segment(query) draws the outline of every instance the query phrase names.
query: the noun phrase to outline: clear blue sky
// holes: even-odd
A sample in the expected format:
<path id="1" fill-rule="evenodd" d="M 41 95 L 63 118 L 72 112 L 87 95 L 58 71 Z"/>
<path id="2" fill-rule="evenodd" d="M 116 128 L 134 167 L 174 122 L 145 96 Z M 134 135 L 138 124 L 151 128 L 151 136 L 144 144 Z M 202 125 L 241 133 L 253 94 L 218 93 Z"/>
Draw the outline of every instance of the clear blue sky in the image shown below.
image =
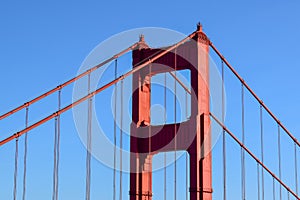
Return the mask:
<path id="1" fill-rule="evenodd" d="M 296 137 L 300 138 L 300 128 L 298 120 L 300 108 L 299 76 L 300 28 L 300 2 L 295 0 L 285 1 L 261 1 L 255 0 L 250 2 L 232 1 L 150 1 L 146 3 L 142 1 L 50 1 L 46 2 L 36 1 L 1 1 L 0 6 L 0 45 L 1 71 L 0 86 L 2 93 L 0 97 L 0 113 L 4 113 L 67 80 L 75 75 L 84 59 L 95 46 L 112 35 L 129 29 L 149 26 L 168 28 L 187 34 L 195 30 L 195 25 L 199 20 L 204 26 L 204 30 L 212 41 L 254 90 Z M 52 185 L 52 134 L 53 122 L 31 132 L 28 179 L 28 200 L 47 199 L 51 197 Z M 62 119 L 70 124 L 63 127 L 62 147 L 61 180 L 61 186 L 60 191 L 61 199 L 83 199 L 84 195 L 85 154 L 84 149 L 76 134 L 70 112 Z M 11 199 L 13 175 L 14 144 L 10 144 L 0 148 L 0 194 L 6 195 L 3 199 Z M 111 170 L 103 166 L 94 159 L 93 196 L 106 195 L 99 199 L 110 199 L 111 193 L 111 181 L 106 175 L 107 183 L 99 181 L 103 178 L 103 174 L 112 174 Z M 1 139 L 13 132 L 22 129 L 24 112 L 9 120 L 1 122 L 0 127 Z M 40 112 L 36 110 L 30 121 L 34 122 L 41 116 L 46 116 L 51 111 Z M 64 94 L 65 105 L 71 98 L 71 89 Z M 49 103 L 43 102 L 40 108 L 47 108 Z M 228 103 L 228 113 L 234 105 L 234 100 L 232 104 Z M 234 112 L 240 112 L 234 109 L 227 117 L 234 116 Z M 257 190 L 248 185 L 248 192 Z M 239 83 L 231 87 L 238 91 Z M 272 156 L 272 146 L 266 149 Z M 127 198 L 127 188 L 124 188 L 124 198 Z M 237 192 L 237 197 L 233 196 L 228 199 L 236 199 L 240 196 Z M 239 126 L 232 125 L 232 128 L 238 130 Z M 239 184 L 240 180 L 236 177 L 235 184 Z M 227 190 L 235 191 L 234 185 Z M 230 91 L 231 83 L 225 90 Z M 248 164 L 249 169 L 256 165 Z M 220 191 L 216 190 L 216 195 L 220 195 Z M 221 170 L 217 178 L 221 178 Z M 157 189 L 157 193 L 161 194 L 161 190 Z M 234 176 L 229 171 L 229 176 Z M 238 155 L 238 147 L 235 147 Z M 287 178 L 293 175 L 287 174 Z"/>

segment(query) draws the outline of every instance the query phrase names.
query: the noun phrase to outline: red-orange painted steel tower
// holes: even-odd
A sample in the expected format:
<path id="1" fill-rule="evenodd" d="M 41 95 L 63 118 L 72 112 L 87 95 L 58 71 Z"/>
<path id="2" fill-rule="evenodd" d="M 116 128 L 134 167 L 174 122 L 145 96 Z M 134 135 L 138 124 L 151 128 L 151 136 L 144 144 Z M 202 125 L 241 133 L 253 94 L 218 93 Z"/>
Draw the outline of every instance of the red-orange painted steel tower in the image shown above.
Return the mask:
<path id="1" fill-rule="evenodd" d="M 130 185 L 130 200 L 152 200 L 152 158 L 156 153 L 178 150 L 186 150 L 190 158 L 190 185 L 189 189 L 190 195 L 190 200 L 212 200 L 212 169 L 210 148 L 211 144 L 211 136 L 209 110 L 209 40 L 202 30 L 200 23 L 197 28 L 197 34 L 189 41 L 176 48 L 176 52 L 169 52 L 155 61 L 149 66 L 138 72 L 133 75 L 132 117 L 130 149 L 133 154 L 130 159 L 131 164 Z M 171 70 L 182 70 L 186 69 L 190 70 L 190 75 L 192 94 L 195 98 L 191 97 L 191 116 L 187 121 L 175 124 L 157 125 L 151 125 L 150 115 L 151 83 L 151 76 L 160 73 L 168 72 Z M 133 51 L 133 66 L 135 66 L 153 55 L 163 49 L 153 49 L 148 47 L 143 41 L 143 37 L 141 37 L 141 45 Z"/>

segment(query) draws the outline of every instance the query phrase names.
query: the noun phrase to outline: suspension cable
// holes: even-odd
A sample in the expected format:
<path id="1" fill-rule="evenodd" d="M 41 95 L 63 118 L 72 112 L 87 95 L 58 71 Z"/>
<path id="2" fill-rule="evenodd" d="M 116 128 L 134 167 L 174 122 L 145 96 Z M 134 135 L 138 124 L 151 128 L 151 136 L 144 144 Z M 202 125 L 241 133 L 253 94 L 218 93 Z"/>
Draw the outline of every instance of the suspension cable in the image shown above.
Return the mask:
<path id="1" fill-rule="evenodd" d="M 96 70 L 102 66 L 123 55 L 129 51 L 135 49 L 139 44 L 139 42 L 137 42 L 132 45 L 126 49 L 123 50 L 117 54 L 97 65 L 87 70 L 81 74 L 58 86 L 41 95 L 22 105 L 0 116 L 0 120 L 5 118 L 22 109 L 36 102 L 66 86 L 87 75 Z M 125 74 L 124 74 L 122 78 L 124 78 L 137 71 L 149 64 L 150 61 L 152 62 L 156 60 L 179 46 L 183 44 L 187 41 L 191 39 L 195 36 L 197 32 L 193 32 L 183 39 L 177 43 L 169 47 L 163 51 L 162 50 L 153 55 L 148 62 L 140 62 L 135 65 L 135 69 Z M 16 138 L 16 135 L 15 135 L 2 141 L 0 141 L 0 145 L 1 145 Z M 92 93 L 98 93 L 103 90 L 97 90 L 97 92 L 95 91 Z M 116 79 L 118 80 L 111 81 L 113 82 L 117 82 L 121 79 Z M 67 110 L 71 108 L 71 104 L 69 108 L 69 105 Z M 81 98 L 85 100 L 86 97 Z M 54 113 L 52 117 L 50 118 L 54 118 Z M 77 102 L 81 102 L 79 99 Z M 101 88 L 105 88 L 107 87 L 103 87 Z M 47 121 L 49 120 L 47 117 Z M 24 131 L 23 134 L 25 133 Z"/>
<path id="2" fill-rule="evenodd" d="M 166 126 L 167 116 L 167 75 L 168 74 L 164 73 L 164 110 L 165 108 L 164 113 L 164 123 Z M 167 200 L 166 191 L 167 191 L 166 174 L 167 176 L 166 160 L 166 152 L 164 152 L 164 200 Z"/>
<path id="3" fill-rule="evenodd" d="M 242 168 L 241 172 L 242 192 L 242 200 L 245 200 L 246 198 L 246 194 L 245 175 L 245 153 L 243 148 L 241 146 L 241 164 Z M 245 111 L 244 94 L 244 86 L 245 85 L 241 84 L 241 94 L 242 116 L 242 143 L 245 144 Z"/>
<path id="4" fill-rule="evenodd" d="M 54 137 L 54 146 L 53 150 L 54 155 L 53 160 L 54 158 L 53 163 L 54 163 L 53 170 L 53 185 L 52 196 L 52 200 L 55 200 L 56 194 L 55 196 L 56 192 L 56 170 L 57 154 L 57 147 L 56 149 L 57 145 L 57 115 L 55 118 L 54 132 L 55 130 Z"/>
<path id="5" fill-rule="evenodd" d="M 191 94 L 192 93 L 190 89 L 177 77 L 171 72 L 168 73 L 177 81 L 177 82 L 187 93 Z"/>
<path id="6" fill-rule="evenodd" d="M 176 157 L 177 157 L 176 153 L 177 149 L 177 135 L 176 137 L 177 129 L 177 124 L 176 126 L 177 120 L 177 109 L 176 102 L 177 88 L 176 86 L 177 82 L 175 77 L 174 82 L 174 116 L 174 122 L 175 126 L 174 131 L 174 140 L 175 144 L 174 157 L 175 161 L 174 162 L 174 200 L 178 199 L 177 198 L 177 172 L 177 162 Z M 176 78 L 177 76 L 177 48 L 175 48 L 174 53 L 174 64 L 175 72 L 174 74 Z"/>
<path id="7" fill-rule="evenodd" d="M 15 143 L 15 164 L 14 168 L 15 166 L 14 171 L 14 184 L 13 195 L 13 199 L 16 200 L 17 196 L 17 183 L 18 167 L 18 143 L 19 137 L 17 137 Z"/>
<path id="8" fill-rule="evenodd" d="M 186 116 L 186 120 L 187 120 L 189 116 L 188 107 L 188 93 L 189 92 L 185 91 L 185 101 L 186 105 L 185 103 Z"/>
<path id="9" fill-rule="evenodd" d="M 222 133 L 223 131 L 223 199 L 226 200 L 226 133 L 224 129 L 223 129 Z"/>
<path id="10" fill-rule="evenodd" d="M 186 189 L 185 187 L 186 191 L 185 190 L 186 194 L 186 200 L 188 200 L 188 151 L 186 151 L 186 164 L 185 162 L 186 166 L 186 182 L 185 184 L 187 185 L 185 185 Z M 186 117 L 186 121 L 188 118 L 188 93 L 189 92 L 185 91 L 185 103 Z"/>
<path id="11" fill-rule="evenodd" d="M 257 188 L 258 200 L 260 200 L 260 171 L 259 164 L 257 161 Z"/>
<path id="12" fill-rule="evenodd" d="M 224 129 L 224 127 L 222 131 L 223 133 L 222 141 L 223 151 L 223 200 L 226 200 L 226 133 Z M 222 88 L 222 122 L 224 125 L 225 119 L 225 105 L 224 101 L 225 99 L 224 95 L 224 91 Z M 223 85 L 225 80 L 224 63 L 222 59 L 221 63 L 222 67 L 221 72 L 222 70 L 222 87 Z"/>
<path id="13" fill-rule="evenodd" d="M 273 200 L 277 199 L 275 197 L 275 189 L 276 191 L 275 186 L 275 178 L 273 176 Z"/>
<path id="14" fill-rule="evenodd" d="M 271 111 L 263 102 L 254 92 L 250 87 L 235 70 L 226 59 L 213 44 L 211 41 L 210 44 L 211 47 L 222 60 L 223 61 L 224 61 L 226 65 L 233 73 L 244 85 L 245 87 L 258 102 L 260 102 L 263 107 L 266 111 L 274 120 L 284 131 L 299 147 L 300 145 L 300 143 L 292 134 L 280 121 Z"/>
<path id="15" fill-rule="evenodd" d="M 294 156 L 295 168 L 294 166 L 295 170 L 295 181 L 296 193 L 298 196 L 298 166 L 297 161 L 298 163 L 297 158 L 297 146 L 295 142 L 294 143 Z"/>
<path id="16" fill-rule="evenodd" d="M 166 179 L 166 158 L 167 160 L 166 156 L 166 152 L 164 152 L 164 200 L 166 200 L 166 186 L 167 188 Z"/>
<path id="17" fill-rule="evenodd" d="M 13 109 L 6 113 L 0 116 L 0 120 L 1 120 L 15 113 L 32 104 L 33 104 L 38 101 L 61 89 L 85 76 L 98 69 L 104 65 L 123 55 L 131 50 L 135 49 L 139 44 L 139 42 L 136 42 L 127 48 L 121 51 L 109 58 L 97 65 L 91 68 L 76 76 L 62 84 L 57 86 L 57 87 L 50 90 L 37 97 L 26 103 L 14 109 Z M 192 37 L 195 33 L 194 33 L 190 36 Z"/>
<path id="18" fill-rule="evenodd" d="M 56 195 L 55 193 L 56 200 L 58 200 L 58 193 L 59 177 L 59 169 L 60 153 L 60 115 L 58 115 L 57 118 L 57 145 L 56 149 L 57 147 L 57 151 L 56 154 L 57 152 L 56 160 L 57 158 L 56 165 Z M 61 108 L 61 88 L 58 92 L 58 110 L 62 109 Z"/>
<path id="19" fill-rule="evenodd" d="M 225 131 L 236 143 L 244 148 L 245 152 L 247 152 L 250 157 L 256 161 L 259 165 L 263 167 L 265 171 L 269 173 L 280 185 L 282 187 L 283 187 L 293 195 L 296 199 L 300 199 L 295 192 L 290 189 L 292 188 L 290 188 L 276 175 L 259 160 L 247 147 L 243 144 L 242 143 L 227 127 L 223 124 L 222 123 L 218 118 L 211 113 L 210 112 L 210 116 L 216 121 Z"/>
<path id="20" fill-rule="evenodd" d="M 26 194 L 26 183 L 27 167 L 27 158 L 28 142 L 28 134 L 26 131 L 25 136 L 24 149 L 23 170 L 23 189 L 22 200 L 25 200 Z M 29 108 L 27 105 L 26 109 L 25 118 L 25 128 L 29 127 L 28 126 L 28 118 L 29 112 Z"/>
<path id="21" fill-rule="evenodd" d="M 121 83 L 121 87 L 120 92 L 121 92 L 120 96 L 121 96 L 120 102 L 121 100 L 120 104 L 121 102 L 120 109 L 121 109 L 120 114 L 120 195 L 119 200 L 122 200 L 122 184 L 123 174 L 122 169 L 123 171 L 123 165 L 122 167 L 123 163 L 122 164 L 123 160 L 123 156 L 122 154 L 123 148 L 123 92 L 124 88 L 123 84 L 123 80 L 122 78 L 120 85 Z"/>
<path id="22" fill-rule="evenodd" d="M 262 106 L 260 103 L 260 131 L 261 135 L 260 133 L 261 137 L 261 160 L 263 164 L 264 162 L 264 141 L 263 126 L 263 113 Z M 261 178 L 262 186 L 262 200 L 264 200 L 264 172 L 263 168 L 261 168 L 262 174 L 261 173 L 262 178 L 261 176 L 262 180 Z"/>
<path id="23" fill-rule="evenodd" d="M 114 156 L 113 160 L 114 164 L 113 175 L 113 200 L 116 200 L 116 144 L 116 136 L 117 126 L 116 122 L 117 116 L 116 118 L 117 110 L 117 83 L 115 83 L 114 86 L 115 90 L 114 101 L 114 140 Z M 118 62 L 116 58 L 115 61 L 115 67 L 114 69 L 115 73 L 114 75 L 116 80 L 117 78 L 117 74 L 118 68 L 117 70 L 118 64 Z"/>
<path id="24" fill-rule="evenodd" d="M 90 194 L 91 176 L 91 159 L 92 137 L 91 131 L 92 127 L 92 98 L 91 96 L 88 100 L 88 107 L 87 126 L 87 141 L 86 160 L 86 200 L 90 200 Z M 88 78 L 88 92 L 90 95 L 90 84 L 91 78 L 89 73 Z"/>
<path id="25" fill-rule="evenodd" d="M 278 128 L 278 163 L 279 177 L 280 181 L 281 179 L 281 141 L 280 137 L 281 139 L 280 132 L 280 126 L 281 125 L 277 124 Z M 280 200 L 282 199 L 282 190 L 280 186 L 279 190 L 280 196 Z"/>
<path id="26" fill-rule="evenodd" d="M 189 35 L 177 43 L 169 47 L 162 52 L 153 57 L 148 61 L 136 66 L 131 70 L 118 77 L 118 78 L 111 81 L 104 85 L 104 86 L 100 87 L 89 94 L 68 105 L 60 110 L 54 113 L 31 125 L 27 128 L 17 132 L 4 139 L 0 141 L 0 146 L 1 146 L 16 138 L 21 135 L 25 134 L 25 132 L 29 131 L 52 119 L 59 114 L 63 113 L 80 104 L 81 103 L 103 91 L 121 80 L 129 76 L 142 69 L 150 63 L 158 59 L 179 46 L 183 44 L 195 36 L 196 32 L 193 32 L 193 33 Z"/>
<path id="27" fill-rule="evenodd" d="M 60 140 L 60 115 L 57 115 L 55 118 L 55 125 L 54 144 L 54 158 L 53 177 L 53 184 L 52 199 L 54 200 L 58 200 L 58 172 L 59 162 L 59 158 L 60 152 L 59 154 Z M 59 90 L 58 93 L 58 110 L 60 110 L 61 106 L 61 90 Z"/>

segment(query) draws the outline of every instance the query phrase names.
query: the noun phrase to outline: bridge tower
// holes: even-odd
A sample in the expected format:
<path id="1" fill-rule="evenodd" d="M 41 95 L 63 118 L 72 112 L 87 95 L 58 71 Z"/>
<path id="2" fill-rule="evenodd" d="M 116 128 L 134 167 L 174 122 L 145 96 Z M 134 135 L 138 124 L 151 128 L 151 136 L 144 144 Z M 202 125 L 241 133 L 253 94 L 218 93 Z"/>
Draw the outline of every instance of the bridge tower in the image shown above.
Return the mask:
<path id="1" fill-rule="evenodd" d="M 189 178 L 190 180 L 189 186 L 190 200 L 212 200 L 212 159 L 210 151 L 211 139 L 209 108 L 209 40 L 202 30 L 202 26 L 198 23 L 196 35 L 189 41 L 176 48 L 176 51 L 169 52 L 160 58 L 156 60 L 150 65 L 135 73 L 132 80 L 133 89 L 132 102 L 132 118 L 130 142 L 130 147 L 132 155 L 130 159 L 131 170 L 130 177 L 130 200 L 152 200 L 152 157 L 156 154 L 162 152 L 168 152 L 176 150 L 184 150 L 188 152 L 190 160 L 189 166 L 190 170 Z M 195 98 L 191 97 L 191 115 L 188 120 L 180 123 L 161 125 L 151 125 L 150 113 L 151 87 L 151 77 L 156 74 L 173 71 L 176 70 L 190 70 L 191 90 Z M 150 48 L 144 43 L 143 36 L 140 39 L 140 46 L 133 51 L 132 55 L 134 67 L 158 52 L 164 49 L 156 49 Z"/>

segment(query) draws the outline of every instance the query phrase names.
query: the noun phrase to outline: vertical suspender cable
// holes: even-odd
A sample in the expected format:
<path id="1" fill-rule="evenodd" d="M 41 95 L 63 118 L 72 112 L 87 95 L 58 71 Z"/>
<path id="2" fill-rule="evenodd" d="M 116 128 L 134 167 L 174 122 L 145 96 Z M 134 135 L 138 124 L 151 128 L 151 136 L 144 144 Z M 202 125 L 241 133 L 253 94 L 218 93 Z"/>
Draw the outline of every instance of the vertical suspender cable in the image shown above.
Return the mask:
<path id="1" fill-rule="evenodd" d="M 297 146 L 295 142 L 294 143 L 294 157 L 295 167 L 294 165 L 295 171 L 295 181 L 296 193 L 298 196 L 298 171 L 297 156 Z"/>
<path id="2" fill-rule="evenodd" d="M 175 126 L 174 131 L 174 140 L 175 144 L 174 157 L 174 200 L 178 199 L 177 198 L 177 172 L 177 163 L 176 159 L 177 155 L 176 156 L 177 146 L 177 136 L 176 138 L 177 127 L 176 122 L 177 124 L 177 109 L 176 102 L 177 88 L 176 86 L 177 82 L 175 77 L 174 81 L 174 115 L 174 122 Z M 177 49 L 175 49 L 174 54 L 175 76 L 176 78 L 177 76 Z"/>
<path id="3" fill-rule="evenodd" d="M 90 194 L 91 176 L 91 154 L 92 142 L 91 144 L 92 138 L 91 132 L 92 130 L 92 106 L 92 97 L 88 99 L 88 107 L 87 126 L 87 142 L 86 161 L 86 200 L 90 200 Z M 91 75 L 89 72 L 88 77 L 88 92 L 90 95 L 90 87 Z"/>
<path id="4" fill-rule="evenodd" d="M 56 169 L 57 163 L 56 165 L 57 161 L 57 123 L 58 125 L 57 120 L 57 116 L 56 115 L 55 120 L 54 131 L 55 129 L 54 138 L 54 157 L 53 157 L 54 159 L 53 164 L 54 162 L 53 171 L 53 185 L 52 196 L 52 200 L 55 200 L 56 196 Z"/>
<path id="5" fill-rule="evenodd" d="M 15 166 L 14 171 L 14 183 L 13 196 L 13 200 L 16 200 L 17 196 L 17 182 L 18 166 L 18 137 L 16 138 L 15 147 L 15 164 L 14 168 Z"/>
<path id="6" fill-rule="evenodd" d="M 185 187 L 186 191 L 186 200 L 188 200 L 188 173 L 189 175 L 188 170 L 188 153 L 186 150 L 186 189 Z M 186 90 L 185 93 L 185 100 L 186 106 L 185 104 L 186 116 L 186 121 L 188 118 L 188 95 Z"/>
<path id="7" fill-rule="evenodd" d="M 281 141 L 280 137 L 281 139 L 280 132 L 280 126 L 281 125 L 277 124 L 278 128 L 278 163 L 279 177 L 280 181 L 281 179 Z M 280 184 L 279 190 L 280 196 L 280 200 L 282 199 L 282 189 Z"/>
<path id="8" fill-rule="evenodd" d="M 261 137 L 261 158 L 263 164 L 264 162 L 264 142 L 263 127 L 263 113 L 262 106 L 260 103 L 260 127 L 261 131 L 260 129 Z M 261 168 L 262 170 L 261 174 L 262 178 L 262 200 L 264 200 L 264 170 L 265 169 Z"/>
<path id="9" fill-rule="evenodd" d="M 123 175 L 122 171 L 123 169 L 122 163 L 123 159 L 122 153 L 123 149 L 123 89 L 124 91 L 123 82 L 123 78 L 121 81 L 121 86 L 120 93 L 121 91 L 120 97 L 121 95 L 120 104 L 121 102 L 120 110 L 121 108 L 120 113 L 120 193 L 119 200 L 122 200 L 122 173 Z"/>
<path id="10" fill-rule="evenodd" d="M 167 89 L 167 75 L 168 74 L 164 73 L 164 110 L 165 108 L 164 113 L 164 123 L 166 126 L 167 110 L 167 91 L 166 93 Z M 166 192 L 167 188 L 166 177 L 166 151 L 164 154 L 164 200 L 167 200 Z"/>
<path id="11" fill-rule="evenodd" d="M 55 126 L 54 145 L 54 160 L 53 179 L 53 189 L 52 198 L 53 200 L 57 200 L 58 198 L 58 175 L 59 157 L 60 138 L 60 115 L 57 115 L 55 118 Z M 61 106 L 61 90 L 59 90 L 58 93 L 58 110 L 60 110 Z"/>
<path id="12" fill-rule="evenodd" d="M 166 152 L 164 152 L 164 200 L 166 200 L 166 186 L 167 188 L 166 181 Z"/>
<path id="13" fill-rule="evenodd" d="M 24 166 L 23 173 L 23 189 L 22 200 L 25 200 L 26 196 L 26 183 L 27 167 L 27 157 L 28 141 L 28 134 L 26 131 L 25 135 L 24 150 L 24 158 L 23 162 L 24 160 L 23 166 L 24 164 L 23 168 Z M 29 127 L 28 126 L 28 120 L 29 108 L 27 105 L 26 109 L 25 120 L 25 128 Z"/>
<path id="14" fill-rule="evenodd" d="M 58 200 L 58 189 L 59 179 L 58 181 L 59 177 L 58 175 L 59 173 L 59 168 L 60 152 L 60 115 L 58 115 L 57 118 L 57 148 L 56 146 L 57 150 L 57 155 L 56 160 L 57 158 L 56 167 L 56 192 L 55 197 L 56 195 L 56 200 Z M 61 88 L 58 92 L 58 110 L 62 109 L 61 108 Z"/>
<path id="15" fill-rule="evenodd" d="M 225 138 L 226 134 L 224 127 L 223 130 L 223 145 L 222 143 L 223 149 L 223 181 L 223 199 L 226 200 L 226 136 Z M 225 119 L 225 113 L 224 97 L 224 92 L 223 87 L 222 88 L 222 122 L 224 125 Z M 224 82 L 224 63 L 222 59 L 222 86 L 223 86 Z"/>
<path id="16" fill-rule="evenodd" d="M 242 193 L 242 200 L 244 200 L 246 199 L 246 195 L 245 178 L 245 153 L 243 148 L 241 146 L 241 165 L 242 169 L 241 171 Z M 244 94 L 244 85 L 242 82 L 241 89 L 241 94 L 242 112 L 242 143 L 245 144 L 245 111 Z"/>
<path id="17" fill-rule="evenodd" d="M 114 140 L 113 138 L 114 146 L 114 156 L 113 161 L 114 165 L 113 174 L 113 200 L 116 200 L 116 144 L 116 136 L 117 126 L 116 122 L 117 116 L 116 118 L 117 110 L 117 83 L 115 83 L 114 87 L 115 89 L 114 94 Z M 117 59 L 115 59 L 115 65 L 114 72 L 115 70 L 114 78 L 117 79 Z"/>
<path id="18" fill-rule="evenodd" d="M 185 103 L 186 117 L 186 121 L 188 118 L 188 93 L 189 92 L 185 91 L 185 101 L 186 105 Z"/>
<path id="19" fill-rule="evenodd" d="M 273 200 L 277 199 L 275 197 L 275 178 L 273 176 Z"/>
<path id="20" fill-rule="evenodd" d="M 260 166 L 258 162 L 257 163 L 257 186 L 258 196 L 258 200 L 260 200 Z"/>

